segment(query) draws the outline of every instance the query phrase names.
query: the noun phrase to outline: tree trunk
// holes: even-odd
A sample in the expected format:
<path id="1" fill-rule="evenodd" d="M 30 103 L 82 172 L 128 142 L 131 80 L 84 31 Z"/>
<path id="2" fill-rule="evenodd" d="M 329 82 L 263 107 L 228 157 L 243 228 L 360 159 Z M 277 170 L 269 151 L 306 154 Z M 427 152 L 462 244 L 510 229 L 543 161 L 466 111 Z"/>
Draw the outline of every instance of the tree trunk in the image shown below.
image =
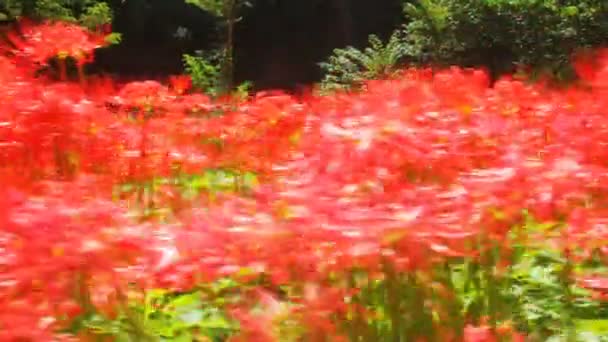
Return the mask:
<path id="1" fill-rule="evenodd" d="M 236 22 L 237 6 L 236 0 L 225 0 L 224 5 L 224 16 L 226 20 L 226 38 L 221 68 L 222 80 L 222 91 L 227 93 L 233 88 L 234 72 L 234 27 Z"/>

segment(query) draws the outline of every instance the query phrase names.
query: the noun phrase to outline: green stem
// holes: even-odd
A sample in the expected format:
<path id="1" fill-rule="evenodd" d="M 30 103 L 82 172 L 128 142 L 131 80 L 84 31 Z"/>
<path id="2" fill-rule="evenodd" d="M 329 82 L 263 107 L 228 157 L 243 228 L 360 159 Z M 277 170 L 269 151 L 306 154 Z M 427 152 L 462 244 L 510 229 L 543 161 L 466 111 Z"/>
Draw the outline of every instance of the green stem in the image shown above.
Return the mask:
<path id="1" fill-rule="evenodd" d="M 386 279 L 386 302 L 390 323 L 390 338 L 386 341 L 401 342 L 402 329 L 404 333 L 408 330 L 402 319 L 400 298 L 399 277 L 390 263 L 390 261 L 386 261 L 384 264 Z"/>
<path id="2" fill-rule="evenodd" d="M 574 310 L 574 296 L 572 292 L 572 284 L 573 264 L 571 260 L 569 250 L 565 251 L 566 262 L 560 273 L 560 283 L 563 293 L 563 304 L 564 308 L 561 316 L 562 318 L 562 323 L 563 327 L 566 332 L 566 341 L 571 342 L 576 342 L 576 334 L 572 314 Z"/>

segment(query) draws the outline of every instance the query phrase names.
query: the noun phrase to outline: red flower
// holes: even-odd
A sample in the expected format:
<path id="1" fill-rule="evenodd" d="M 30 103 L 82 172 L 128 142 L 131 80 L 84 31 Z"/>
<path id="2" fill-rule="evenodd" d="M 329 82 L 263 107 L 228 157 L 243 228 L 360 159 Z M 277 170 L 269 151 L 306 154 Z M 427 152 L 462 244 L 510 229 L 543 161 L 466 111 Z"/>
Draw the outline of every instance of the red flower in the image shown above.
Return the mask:
<path id="1" fill-rule="evenodd" d="M 16 46 L 18 54 L 25 56 L 38 63 L 45 64 L 49 58 L 56 57 L 64 58 L 70 56 L 81 62 L 87 61 L 94 49 L 101 47 L 106 44 L 104 40 L 105 36 L 96 35 L 79 26 L 63 22 L 45 22 L 41 24 L 35 24 L 25 20 L 22 20 L 19 25 L 19 32 L 11 32 L 9 36 L 10 41 Z"/>
<path id="2" fill-rule="evenodd" d="M 169 79 L 171 86 L 176 93 L 181 95 L 182 94 L 189 90 L 192 85 L 192 82 L 190 77 L 186 75 L 180 75 L 176 76 L 171 76 Z"/>
<path id="3" fill-rule="evenodd" d="M 465 329 L 463 339 L 464 337 L 464 342 L 493 342 L 498 340 L 494 335 L 489 327 L 485 326 L 479 327 L 468 325 Z"/>

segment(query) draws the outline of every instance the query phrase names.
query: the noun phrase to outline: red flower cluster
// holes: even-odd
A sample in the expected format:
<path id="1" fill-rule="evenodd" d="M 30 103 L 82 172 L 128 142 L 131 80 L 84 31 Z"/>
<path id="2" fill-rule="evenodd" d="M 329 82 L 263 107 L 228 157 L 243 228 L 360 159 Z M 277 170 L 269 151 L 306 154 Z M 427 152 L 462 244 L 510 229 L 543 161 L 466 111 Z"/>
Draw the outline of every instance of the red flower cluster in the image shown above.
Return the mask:
<path id="1" fill-rule="evenodd" d="M 397 80 L 369 82 L 364 93 L 297 99 L 283 94 L 263 94 L 240 103 L 217 103 L 200 94 L 184 94 L 189 84 L 182 78 L 175 78 L 171 88 L 154 81 L 126 84 L 116 91 L 114 84 L 91 82 L 86 87 L 31 78 L 8 58 L 0 58 L 0 210 L 0 341 L 23 337 L 39 341 L 52 340 L 55 329 L 91 305 L 109 314 L 129 283 L 182 290 L 244 269 L 268 275 L 274 285 L 302 284 L 302 295 L 294 310 L 311 329 L 337 335 L 332 317 L 345 313 L 346 290 L 330 283 L 329 277 L 359 267 L 381 278 L 383 265 L 390 264 L 399 272 L 425 271 L 449 257 L 476 257 L 481 252 L 473 242 L 481 236 L 508 249 L 506 237 L 512 227 L 523 221 L 523 208 L 539 220 L 563 225 L 557 236 L 545 235 L 535 240 L 557 246 L 570 258 L 585 257 L 598 248 L 605 251 L 608 139 L 606 121 L 608 56 L 600 55 L 595 68 L 577 64 L 589 86 L 558 90 L 505 78 L 489 88 L 486 73 L 476 70 L 451 69 L 434 73 L 427 70 L 407 70 Z M 210 168 L 228 168 L 238 173 L 255 172 L 262 183 L 251 196 L 227 195 L 210 200 L 203 196 L 193 201 L 180 194 L 180 187 L 168 181 L 161 189 L 136 190 L 132 196 L 144 200 L 145 209 L 172 208 L 172 215 L 148 221 L 126 201 L 111 201 L 114 188 L 125 183 L 145 185 L 160 177 L 178 177 Z M 97 46 L 84 33 L 60 24 L 27 27 L 20 49 L 39 62 L 61 53 L 78 55 Z M 243 331 L 263 342 L 275 337 L 240 307 L 232 312 L 242 319 Z M 494 340 L 487 329 L 468 327 L 464 336 L 469 341 Z"/>
<path id="2" fill-rule="evenodd" d="M 84 63 L 91 59 L 93 50 L 106 45 L 105 39 L 105 35 L 101 35 L 90 32 L 80 26 L 62 22 L 48 22 L 41 24 L 35 24 L 26 20 L 19 21 L 19 30 L 9 32 L 9 40 L 15 48 L 13 52 L 22 57 L 26 57 L 34 62 L 44 64 L 51 58 L 56 57 L 64 58 L 69 57 L 73 57 L 80 63 Z"/>
<path id="3" fill-rule="evenodd" d="M 25 338 L 37 341 L 52 341 L 52 330 L 63 327 L 72 319 L 92 305 L 103 312 L 111 312 L 117 308 L 119 296 L 127 291 L 126 284 L 146 280 L 145 275 L 158 259 L 162 246 L 155 244 L 149 236 L 156 234 L 153 226 L 132 221 L 126 210 L 96 194 L 93 180 L 83 177 L 77 181 L 63 184 L 54 182 L 41 183 L 27 195 L 14 189 L 3 187 L 1 194 L 3 212 L 0 218 L 0 247 L 2 251 L 0 285 L 0 340 L 9 341 Z"/>

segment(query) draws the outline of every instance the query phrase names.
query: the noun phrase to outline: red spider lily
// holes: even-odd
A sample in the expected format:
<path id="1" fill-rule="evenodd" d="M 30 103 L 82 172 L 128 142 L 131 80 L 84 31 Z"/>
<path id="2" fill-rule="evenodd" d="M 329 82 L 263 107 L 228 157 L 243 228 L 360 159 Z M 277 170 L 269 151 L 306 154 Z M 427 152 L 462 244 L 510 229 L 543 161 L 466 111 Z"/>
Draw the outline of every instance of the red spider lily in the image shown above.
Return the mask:
<path id="1" fill-rule="evenodd" d="M 145 81 L 143 82 L 134 82 L 126 84 L 120 91 L 116 99 L 118 104 L 126 107 L 127 110 L 138 109 L 142 111 L 149 111 L 158 108 L 159 104 L 163 102 L 165 96 L 169 96 L 168 89 L 158 82 L 154 81 Z"/>
<path id="2" fill-rule="evenodd" d="M 602 68 L 606 66 L 603 65 L 608 57 L 608 51 L 604 49 L 594 51 L 584 50 L 575 55 L 573 59 L 573 65 L 579 77 L 584 81 L 590 84 L 593 84 L 597 78 L 601 78 Z"/>
<path id="3" fill-rule="evenodd" d="M 594 79 L 597 71 L 597 65 L 594 64 L 597 62 L 596 56 L 591 51 L 585 51 L 581 53 L 574 57 L 573 65 L 579 77 L 584 81 L 590 82 Z"/>
<path id="4" fill-rule="evenodd" d="M 173 103 L 176 107 L 168 110 L 179 113 L 180 112 L 184 112 L 188 114 L 204 114 L 209 112 L 214 109 L 214 105 L 208 96 L 201 94 L 189 94 L 178 99 L 179 102 Z"/>
<path id="5" fill-rule="evenodd" d="M 0 340 L 7 341 L 25 340 L 40 341 L 77 341 L 74 338 L 66 335 L 62 336 L 54 333 L 53 331 L 57 324 L 50 311 L 44 308 L 38 308 L 35 304 L 24 301 L 19 302 L 15 301 L 13 302 L 2 302 L 2 309 L 0 309 Z"/>
<path id="6" fill-rule="evenodd" d="M 90 58 L 93 50 L 105 45 L 105 36 L 96 35 L 87 31 L 82 27 L 63 22 L 46 22 L 39 24 L 35 24 L 26 20 L 22 20 L 19 24 L 19 32 L 13 32 L 8 35 L 11 42 L 17 49 L 16 53 L 27 57 L 36 63 L 45 64 L 49 58 L 56 57 L 64 58 L 69 56 L 73 57 L 80 63 L 87 62 Z"/>
<path id="7" fill-rule="evenodd" d="M 243 342 L 247 341 L 258 342 L 274 342 L 279 340 L 271 333 L 271 325 L 267 322 L 254 315 L 246 313 L 239 309 L 234 309 L 231 313 L 233 317 L 239 321 L 241 326 L 241 332 L 236 336 L 230 338 L 229 342 Z"/>
<path id="8" fill-rule="evenodd" d="M 176 76 L 171 76 L 169 79 L 172 88 L 176 93 L 180 95 L 184 93 L 191 88 L 192 84 L 192 81 L 190 77 L 186 75 L 180 75 Z"/>
<path id="9" fill-rule="evenodd" d="M 103 33 L 107 35 L 112 33 L 112 24 L 110 23 L 105 23 L 101 25 L 100 26 L 97 30 L 99 32 Z"/>
<path id="10" fill-rule="evenodd" d="M 29 79 L 29 70 L 20 66 L 14 59 L 10 59 L 4 56 L 0 56 L 0 80 L 4 83 L 10 82 L 19 79 Z"/>
<path id="11" fill-rule="evenodd" d="M 605 277 L 598 276 L 596 277 L 586 277 L 582 279 L 579 280 L 579 282 L 583 287 L 602 293 L 604 293 L 608 292 L 608 279 Z"/>
<path id="12" fill-rule="evenodd" d="M 112 81 L 88 83 L 87 88 L 32 78 L 13 61 L 0 57 L 0 183 L 20 188 L 17 193 L 0 186 L 0 244 L 5 252 L 0 287 L 0 323 L 14 319 L 16 334 L 0 330 L 7 341 L 27 331 L 34 340 L 52 340 L 52 330 L 61 327 L 82 308 L 70 287 L 84 274 L 94 307 L 113 318 L 126 283 L 139 281 L 142 286 L 160 286 L 180 292 L 248 268 L 252 277 L 264 274 L 274 286 L 289 284 L 306 288 L 303 293 L 291 297 L 297 308 L 290 313 L 319 336 L 339 336 L 334 317 L 346 316 L 345 297 L 352 294 L 329 279 L 346 275 L 354 268 L 363 269 L 376 276 L 388 268 L 425 275 L 437 265 L 453 258 L 476 258 L 491 247 L 500 246 L 505 257 L 512 248 L 508 238 L 514 227 L 524 226 L 523 208 L 540 222 L 557 226 L 557 234 L 549 230 L 525 232 L 531 240 L 558 247 L 574 262 L 605 246 L 608 163 L 608 130 L 605 125 L 607 57 L 601 52 L 594 61 L 579 61 L 578 67 L 589 87 L 555 90 L 505 77 L 489 89 L 487 73 L 475 70 L 408 70 L 394 80 L 369 82 L 364 93 L 295 98 L 281 93 L 265 93 L 243 101 L 224 99 L 218 102 L 200 94 L 186 94 L 186 77 L 173 78 L 171 88 L 154 81 L 129 83 L 120 87 Z M 262 184 L 251 193 L 185 199 L 171 179 L 216 167 L 257 173 Z M 16 41 L 25 53 L 40 62 L 63 51 L 79 55 L 86 34 L 57 24 L 25 27 L 24 41 Z M 130 198 L 143 196 L 142 184 L 152 184 L 161 177 L 168 180 L 161 186 L 152 185 L 145 203 L 149 209 L 172 207 L 179 215 L 166 215 L 165 233 L 151 218 L 131 220 Z M 272 315 L 260 317 L 251 314 L 249 300 L 231 311 L 242 323 L 247 341 L 275 339 L 270 333 Z M 493 341 L 499 339 L 486 327 L 468 327 L 463 334 L 466 341 Z M 116 204 L 108 201 L 115 186 L 126 182 L 135 183 L 135 191 Z M 603 295 L 603 278 L 588 276 L 581 284 Z M 430 281 L 425 280 L 445 301 L 453 294 Z M 58 36 L 62 26 L 66 33 L 51 47 L 40 42 Z M 269 311 L 276 309 L 276 300 L 262 295 Z M 513 333 L 506 324 L 498 334 Z M 496 269 L 508 267 L 507 260 L 502 260 Z M 167 235 L 162 241 L 151 232 Z M 206 115 L 221 110 L 222 116 Z M 83 44 L 88 52 L 94 44 Z"/>
<path id="13" fill-rule="evenodd" d="M 115 96 L 117 89 L 117 85 L 115 81 L 111 78 L 106 76 L 93 75 L 88 77 L 88 81 L 86 85 L 87 86 L 86 90 L 87 94 L 91 96 L 95 101 L 99 103 L 103 103 L 109 101 L 111 96 Z"/>
<path id="14" fill-rule="evenodd" d="M 338 340 L 342 337 L 338 332 L 335 324 L 331 316 L 336 314 L 343 318 L 346 313 L 347 308 L 343 301 L 348 294 L 342 290 L 333 288 L 325 289 L 322 291 L 313 285 L 305 286 L 305 291 L 300 312 L 302 316 L 302 320 L 311 331 L 312 338 L 322 339 L 326 336 L 335 336 Z"/>
<path id="15" fill-rule="evenodd" d="M 41 317 L 73 317 L 79 313 L 79 308 L 87 303 L 78 302 L 73 290 L 81 281 L 85 286 L 82 290 L 94 292 L 103 284 L 99 281 L 105 276 L 105 283 L 116 289 L 127 280 L 138 281 L 137 265 L 153 267 L 156 261 L 154 245 L 144 241 L 140 226 L 130 224 L 116 206 L 96 199 L 85 205 L 82 201 L 82 192 L 76 188 L 67 189 L 59 184 L 51 183 L 42 197 L 23 198 L 20 202 L 9 202 L 3 207 L 6 213 L 2 218 L 2 247 L 6 254 L 2 261 L 3 266 L 2 283 L 0 290 L 0 301 L 6 304 L 3 308 L 10 308 L 12 303 L 22 299 L 30 302 L 33 313 L 38 311 Z M 88 283 L 96 278 L 95 287 L 88 288 Z M 44 331 L 47 327 L 42 326 L 36 331 Z"/>
<path id="16" fill-rule="evenodd" d="M 465 342 L 490 342 L 504 340 L 500 338 L 508 337 L 510 341 L 517 342 L 522 342 L 526 340 L 525 336 L 517 332 L 513 333 L 507 330 L 504 326 L 499 326 L 496 330 L 495 334 L 490 327 L 486 326 L 476 327 L 469 325 L 465 327 L 464 334 L 463 338 Z M 506 341 L 508 339 L 503 339 Z"/>
<path id="17" fill-rule="evenodd" d="M 241 330 L 239 336 L 229 339 L 236 341 L 253 341 L 266 342 L 279 341 L 280 337 L 275 334 L 275 325 L 280 323 L 280 319 L 279 315 L 287 313 L 286 311 L 273 295 L 264 290 L 257 290 L 252 294 L 259 304 L 259 308 L 256 308 L 255 312 L 246 312 L 239 308 L 231 309 L 231 315 L 240 322 Z"/>
<path id="18" fill-rule="evenodd" d="M 486 327 L 476 327 L 468 325 L 465 329 L 463 337 L 465 342 L 490 342 L 497 341 L 497 339 L 494 335 L 490 327 L 484 326 Z"/>

